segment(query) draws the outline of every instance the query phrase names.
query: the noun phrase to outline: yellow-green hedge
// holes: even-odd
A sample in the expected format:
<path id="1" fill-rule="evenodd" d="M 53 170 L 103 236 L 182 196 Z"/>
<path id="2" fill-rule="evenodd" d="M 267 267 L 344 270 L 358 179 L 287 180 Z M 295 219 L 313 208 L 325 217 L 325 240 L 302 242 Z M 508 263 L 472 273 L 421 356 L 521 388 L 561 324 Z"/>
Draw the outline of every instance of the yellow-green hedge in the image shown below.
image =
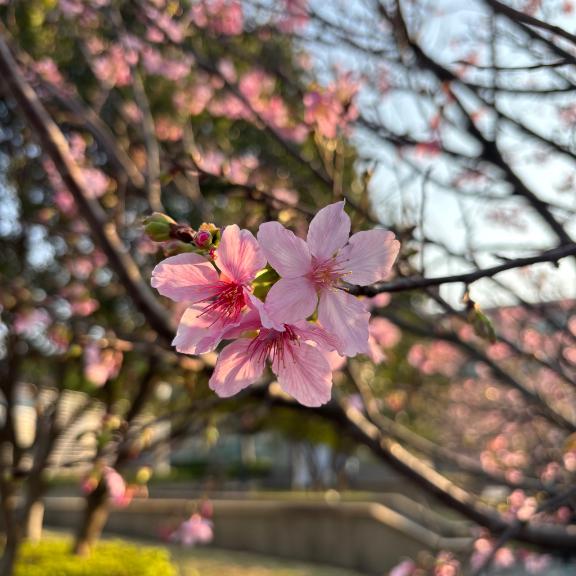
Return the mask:
<path id="1" fill-rule="evenodd" d="M 150 547 L 141 547 L 120 541 L 106 541 L 98 543 L 89 558 L 81 558 L 71 554 L 71 541 L 63 539 L 47 539 L 38 543 L 26 542 L 21 548 L 14 576 L 177 576 L 177 570 L 170 560 L 168 552 L 162 549 Z"/>

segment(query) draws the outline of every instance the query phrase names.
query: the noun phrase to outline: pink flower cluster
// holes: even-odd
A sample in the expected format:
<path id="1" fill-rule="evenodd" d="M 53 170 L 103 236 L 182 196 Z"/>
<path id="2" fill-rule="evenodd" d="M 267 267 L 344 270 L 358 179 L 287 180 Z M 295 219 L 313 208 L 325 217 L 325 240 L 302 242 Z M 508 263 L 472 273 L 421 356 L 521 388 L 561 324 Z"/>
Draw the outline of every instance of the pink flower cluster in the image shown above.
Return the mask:
<path id="1" fill-rule="evenodd" d="M 206 28 L 219 35 L 235 36 L 242 33 L 244 24 L 244 17 L 241 3 L 237 0 L 201 0 L 200 2 L 194 3 L 191 9 L 191 17 L 194 24 L 200 28 Z"/>
<path id="2" fill-rule="evenodd" d="M 186 547 L 192 547 L 198 544 L 206 544 L 212 541 L 213 537 L 213 524 L 211 520 L 205 518 L 198 513 L 194 513 L 177 528 L 169 537 L 170 541 L 177 542 Z"/>
<path id="3" fill-rule="evenodd" d="M 348 75 L 339 75 L 335 82 L 324 88 L 318 88 L 305 94 L 303 101 L 305 108 L 305 122 L 309 125 L 315 127 L 322 136 L 332 139 L 337 137 L 339 129 L 346 132 L 350 123 L 357 119 L 358 111 L 354 103 L 355 98 L 360 85 Z"/>
<path id="4" fill-rule="evenodd" d="M 95 342 L 88 342 L 84 348 L 84 374 L 87 380 L 97 387 L 101 387 L 109 380 L 115 378 L 118 374 L 122 365 L 123 359 L 123 355 L 121 351 L 110 348 L 108 349 L 103 349 Z"/>
<path id="5" fill-rule="evenodd" d="M 84 479 L 81 486 L 83 493 L 87 495 L 93 492 L 98 486 L 101 481 L 105 482 L 107 492 L 110 499 L 111 504 L 116 507 L 121 508 L 128 506 L 136 493 L 136 487 L 127 485 L 123 477 L 113 468 L 106 465 L 102 471 L 101 479 L 98 474 L 92 474 Z"/>
<path id="6" fill-rule="evenodd" d="M 369 352 L 369 311 L 364 303 L 346 290 L 347 285 L 368 285 L 387 278 L 399 251 L 399 243 L 392 232 L 380 229 L 359 232 L 349 237 L 351 222 L 344 210 L 344 202 L 338 202 L 321 210 L 311 222 L 306 241 L 296 236 L 277 222 L 266 222 L 260 226 L 257 237 L 235 225 L 226 226 L 212 260 L 197 253 L 185 253 L 165 259 L 153 271 L 152 284 L 161 294 L 189 306 L 182 316 L 174 343 L 177 351 L 188 354 L 200 354 L 214 351 L 222 340 L 233 340 L 220 354 L 209 385 L 221 397 L 232 396 L 261 378 L 268 359 L 282 389 L 303 405 L 318 406 L 327 402 L 331 397 L 332 371 L 327 355 L 334 350 L 347 357 Z M 262 302 L 254 293 L 254 287 L 263 288 L 263 277 L 275 279 Z"/>

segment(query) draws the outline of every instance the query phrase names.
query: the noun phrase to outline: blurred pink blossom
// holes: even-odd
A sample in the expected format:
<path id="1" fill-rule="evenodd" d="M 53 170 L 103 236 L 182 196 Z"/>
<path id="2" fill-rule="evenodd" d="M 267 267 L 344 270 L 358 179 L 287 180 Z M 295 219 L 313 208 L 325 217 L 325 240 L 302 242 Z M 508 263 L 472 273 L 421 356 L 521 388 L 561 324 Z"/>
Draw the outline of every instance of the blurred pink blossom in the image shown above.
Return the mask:
<path id="1" fill-rule="evenodd" d="M 183 129 L 181 125 L 171 118 L 164 116 L 159 116 L 155 122 L 155 129 L 158 139 L 164 141 L 176 142 L 182 139 Z"/>
<path id="2" fill-rule="evenodd" d="M 277 209 L 281 209 L 286 206 L 297 206 L 299 201 L 299 193 L 295 190 L 282 187 L 276 187 L 271 189 L 270 193 L 274 198 L 277 202 L 274 203 L 274 205 Z"/>
<path id="3" fill-rule="evenodd" d="M 308 0 L 283 0 L 284 6 L 280 17 L 277 24 L 280 31 L 287 33 L 291 33 L 305 26 L 309 22 Z"/>
<path id="4" fill-rule="evenodd" d="M 112 505 L 118 507 L 124 507 L 130 504 L 134 495 L 134 491 L 131 487 L 127 486 L 122 476 L 114 469 L 110 467 L 105 467 L 103 474 L 104 479 Z"/>
<path id="5" fill-rule="evenodd" d="M 85 317 L 89 316 L 95 312 L 99 307 L 99 302 L 92 298 L 88 298 L 71 303 L 71 309 L 72 313 L 77 316 Z"/>
<path id="6" fill-rule="evenodd" d="M 177 542 L 187 547 L 191 547 L 197 544 L 206 544 L 212 541 L 213 537 L 213 523 L 199 514 L 193 514 L 190 518 L 182 523 L 170 536 L 170 540 Z"/>
<path id="7" fill-rule="evenodd" d="M 51 324 L 52 320 L 48 311 L 43 308 L 38 308 L 36 309 L 16 314 L 14 320 L 12 327 L 14 332 L 19 335 L 31 335 L 37 332 L 45 329 Z"/>
<path id="8" fill-rule="evenodd" d="M 94 59 L 92 65 L 94 74 L 97 79 L 109 86 L 129 86 L 132 80 L 132 75 L 130 65 L 126 57 L 123 47 L 118 44 L 114 44 L 109 47 L 107 51 Z"/>
<path id="9" fill-rule="evenodd" d="M 123 359 L 123 355 L 121 351 L 109 348 L 102 350 L 99 345 L 94 342 L 88 342 L 84 348 L 84 373 L 86 378 L 96 386 L 102 386 L 109 380 L 116 377 L 120 370 Z"/>
<path id="10" fill-rule="evenodd" d="M 401 338 L 401 331 L 397 326 L 385 318 L 381 317 L 373 317 L 370 324 L 370 333 L 379 345 L 385 348 L 392 348 L 397 345 Z"/>
<path id="11" fill-rule="evenodd" d="M 358 112 L 353 102 L 359 87 L 358 83 L 353 80 L 350 75 L 339 75 L 334 82 L 327 87 L 319 87 L 304 95 L 305 120 L 308 125 L 316 127 L 320 134 L 327 138 L 335 138 L 340 130 L 346 133 L 349 123 L 357 118 Z"/>
<path id="12" fill-rule="evenodd" d="M 417 566 L 413 561 L 409 560 L 405 560 L 396 566 L 389 572 L 388 576 L 411 576 L 416 572 Z"/>
<path id="13" fill-rule="evenodd" d="M 213 97 L 214 93 L 214 89 L 208 82 L 208 77 L 201 77 L 185 90 L 175 92 L 174 104 L 180 112 L 194 116 L 201 114 Z"/>
<path id="14" fill-rule="evenodd" d="M 244 23 L 242 6 L 239 0 L 201 0 L 194 3 L 191 9 L 191 18 L 195 25 L 201 28 L 206 28 L 218 34 L 227 35 L 237 35 L 242 33 Z"/>

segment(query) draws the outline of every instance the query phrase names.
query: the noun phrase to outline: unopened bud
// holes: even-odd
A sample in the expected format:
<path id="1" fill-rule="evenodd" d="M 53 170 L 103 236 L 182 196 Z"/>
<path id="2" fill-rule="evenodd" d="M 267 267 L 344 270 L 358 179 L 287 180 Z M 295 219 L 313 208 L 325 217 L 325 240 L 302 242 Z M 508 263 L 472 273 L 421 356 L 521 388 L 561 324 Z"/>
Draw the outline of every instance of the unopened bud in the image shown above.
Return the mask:
<path id="1" fill-rule="evenodd" d="M 152 475 L 152 471 L 150 467 L 143 467 L 138 470 L 138 471 L 136 475 L 136 479 L 137 483 L 142 484 L 146 484 L 150 479 Z"/>
<path id="2" fill-rule="evenodd" d="M 198 233 L 203 232 L 209 232 L 212 238 L 211 241 L 212 246 L 216 248 L 219 243 L 221 234 L 221 229 L 216 226 L 215 224 L 211 223 L 202 223 L 198 229 Z"/>
<path id="3" fill-rule="evenodd" d="M 152 240 L 156 242 L 162 242 L 170 240 L 172 227 L 177 223 L 173 219 L 163 213 L 155 212 L 144 220 L 144 230 L 147 236 Z"/>
<path id="4" fill-rule="evenodd" d="M 212 235 L 209 231 L 205 230 L 199 230 L 195 236 L 194 240 L 194 244 L 201 248 L 206 248 L 211 245 L 213 240 Z"/>
<path id="5" fill-rule="evenodd" d="M 199 231 L 207 231 L 213 234 L 214 234 L 218 231 L 218 227 L 214 224 L 213 223 L 209 223 L 203 222 L 199 227 Z"/>

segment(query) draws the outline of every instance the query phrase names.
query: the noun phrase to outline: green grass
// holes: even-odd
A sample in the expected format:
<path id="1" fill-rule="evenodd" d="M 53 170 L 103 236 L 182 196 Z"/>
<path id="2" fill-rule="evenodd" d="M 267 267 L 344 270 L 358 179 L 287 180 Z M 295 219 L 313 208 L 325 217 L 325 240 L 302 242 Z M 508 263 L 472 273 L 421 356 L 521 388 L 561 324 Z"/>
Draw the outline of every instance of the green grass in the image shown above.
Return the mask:
<path id="1" fill-rule="evenodd" d="M 121 540 L 102 540 L 89 558 L 79 558 L 70 554 L 72 540 L 57 531 L 48 530 L 40 543 L 27 542 L 23 544 L 14 576 L 361 576 L 356 572 L 330 567 L 274 558 L 257 554 L 220 550 L 209 548 L 184 548 L 177 545 L 140 545 L 139 541 L 133 539 Z"/>
<path id="2" fill-rule="evenodd" d="M 37 543 L 25 542 L 21 548 L 16 567 L 15 576 L 177 576 L 176 567 L 170 562 L 168 550 L 146 546 L 140 546 L 122 541 L 103 541 L 98 543 L 90 557 L 86 558 L 80 558 L 71 554 L 72 540 L 61 538 L 48 538 Z"/>
<path id="3" fill-rule="evenodd" d="M 181 576 L 359 576 L 359 573 L 336 568 L 276 559 L 255 554 L 209 549 L 184 549 L 171 547 L 172 557 L 181 570 Z"/>

